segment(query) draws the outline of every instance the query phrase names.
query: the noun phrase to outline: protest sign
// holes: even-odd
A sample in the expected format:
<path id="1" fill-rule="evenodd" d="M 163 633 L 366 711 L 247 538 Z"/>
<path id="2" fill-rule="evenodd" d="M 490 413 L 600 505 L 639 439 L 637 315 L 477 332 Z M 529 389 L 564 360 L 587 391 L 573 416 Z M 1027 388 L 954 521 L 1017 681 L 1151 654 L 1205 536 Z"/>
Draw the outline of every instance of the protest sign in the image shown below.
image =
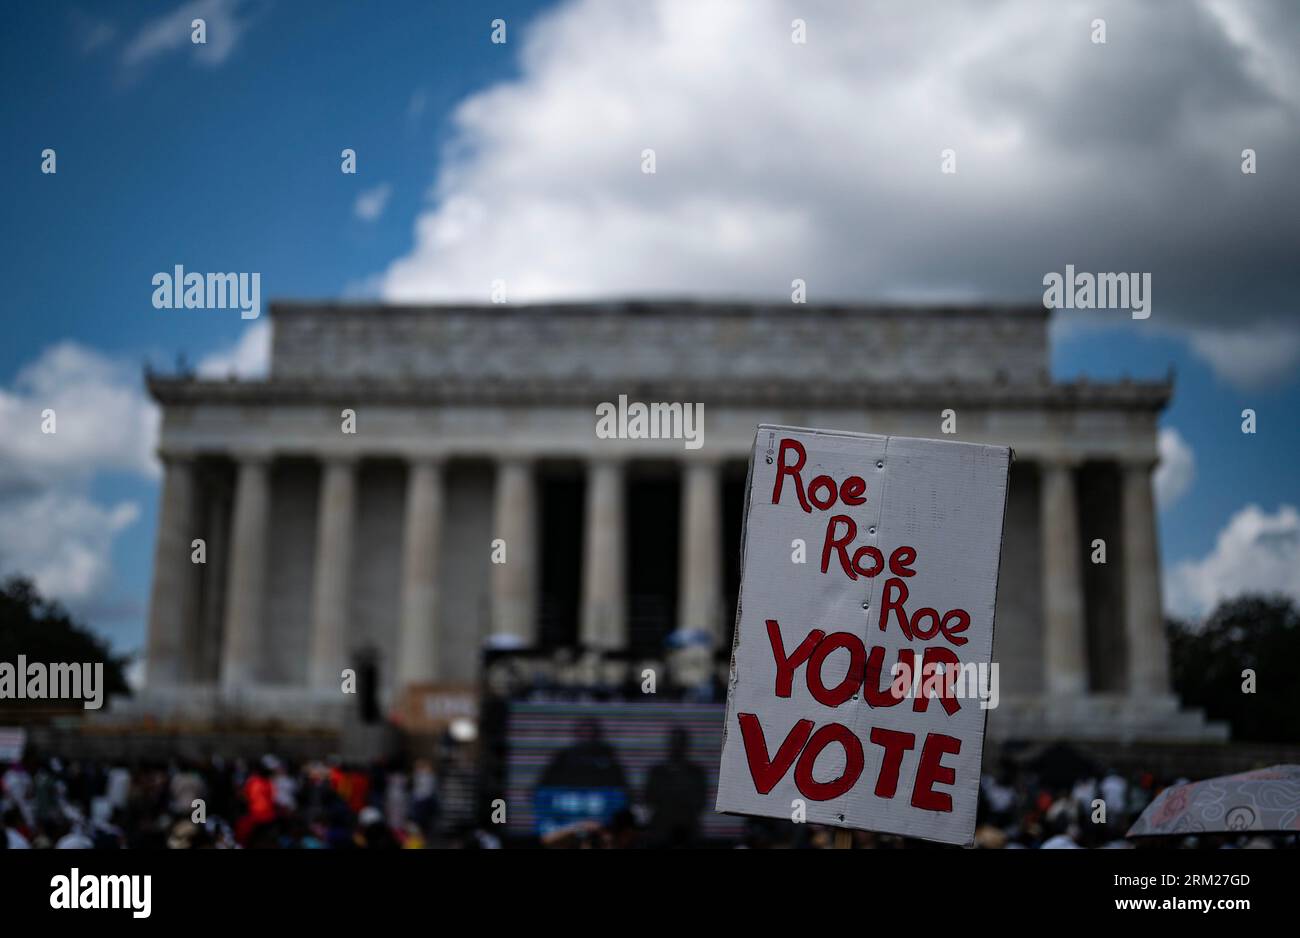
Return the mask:
<path id="1" fill-rule="evenodd" d="M 991 665 L 995 603 L 1011 450 L 1006 447 L 760 425 L 750 465 L 742 541 L 742 571 L 716 810 L 887 832 L 958 845 L 973 839 L 987 700 L 995 699 L 996 667 Z"/>

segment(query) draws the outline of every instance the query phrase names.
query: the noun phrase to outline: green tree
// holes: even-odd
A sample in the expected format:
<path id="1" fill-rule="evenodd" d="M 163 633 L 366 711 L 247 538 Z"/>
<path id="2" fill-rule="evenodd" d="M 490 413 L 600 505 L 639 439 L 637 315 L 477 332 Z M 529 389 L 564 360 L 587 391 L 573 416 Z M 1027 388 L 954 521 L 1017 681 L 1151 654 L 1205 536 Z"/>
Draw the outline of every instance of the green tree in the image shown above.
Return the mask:
<path id="1" fill-rule="evenodd" d="M 129 693 L 124 673 L 127 658 L 113 656 L 106 644 L 73 619 L 59 604 L 42 598 L 30 580 L 13 576 L 0 587 L 0 661 L 16 664 L 19 655 L 25 656 L 27 662 L 60 663 L 102 662 L 104 666 L 104 694 Z M 5 707 L 16 705 L 17 701 L 5 700 Z"/>
<path id="2" fill-rule="evenodd" d="M 1234 740 L 1271 743 L 1300 742 L 1300 683 L 1291 669 L 1300 658 L 1300 611 L 1290 599 L 1282 596 L 1245 596 L 1222 602 L 1202 624 L 1172 620 L 1167 622 L 1174 687 L 1186 704 L 1202 708 L 1210 718 L 1229 722 Z M 1246 669 L 1255 673 L 1255 693 L 1242 692 Z"/>

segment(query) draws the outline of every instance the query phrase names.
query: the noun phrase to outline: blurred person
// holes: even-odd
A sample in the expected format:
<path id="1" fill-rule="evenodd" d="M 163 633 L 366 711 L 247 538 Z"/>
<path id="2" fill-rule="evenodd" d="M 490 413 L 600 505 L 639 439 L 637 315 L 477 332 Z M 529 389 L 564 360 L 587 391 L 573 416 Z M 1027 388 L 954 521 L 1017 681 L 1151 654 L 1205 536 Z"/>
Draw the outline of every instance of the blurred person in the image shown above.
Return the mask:
<path id="1" fill-rule="evenodd" d="M 329 849 L 357 849 L 358 844 L 353 827 L 353 816 L 346 804 L 341 798 L 337 798 L 330 803 L 324 829 L 324 842 Z"/>
<path id="2" fill-rule="evenodd" d="M 244 784 L 242 793 L 246 806 L 246 811 L 235 826 L 236 838 L 240 843 L 247 845 L 257 833 L 258 828 L 268 825 L 275 820 L 276 812 L 274 801 L 274 789 L 265 767 L 259 763 L 253 770 Z"/>
<path id="3" fill-rule="evenodd" d="M 54 839 L 54 849 L 75 849 L 82 850 L 93 849 L 94 843 L 84 832 L 81 818 L 74 813 L 51 822 L 51 833 Z"/>
<path id="4" fill-rule="evenodd" d="M 323 828 L 306 823 L 302 817 L 296 816 L 290 821 L 290 836 L 292 841 L 291 846 L 301 849 L 325 849 L 327 845 L 324 838 Z"/>
<path id="5" fill-rule="evenodd" d="M 1062 825 L 1062 821 L 1067 826 L 1078 819 L 1078 805 L 1071 795 L 1064 790 L 1058 790 L 1044 814 L 1044 818 L 1050 828 L 1055 829 Z"/>
<path id="6" fill-rule="evenodd" d="M 63 779 L 65 796 L 71 803 L 81 806 L 88 806 L 97 792 L 97 779 L 93 777 L 93 769 L 84 765 L 81 761 L 71 761 L 63 772 Z"/>
<path id="7" fill-rule="evenodd" d="M 281 810 L 287 812 L 294 812 L 297 808 L 297 798 L 298 782 L 286 769 L 280 761 L 272 756 L 268 765 L 272 787 L 274 804 Z"/>
<path id="8" fill-rule="evenodd" d="M 394 830 L 402 830 L 406 825 L 410 807 L 410 799 L 407 774 L 400 771 L 390 771 L 385 778 L 384 803 L 384 814 L 389 827 Z"/>
<path id="9" fill-rule="evenodd" d="M 1005 827 L 1013 817 L 1017 795 L 1015 790 L 1007 781 L 1007 770 L 1003 768 L 994 773 L 987 773 L 981 778 L 980 791 L 988 810 L 990 822 L 998 827 Z"/>
<path id="10" fill-rule="evenodd" d="M 95 849 L 122 849 L 127 844 L 125 834 L 119 822 L 121 813 L 114 810 L 112 806 L 104 796 L 96 796 L 91 801 L 90 826 L 89 834 L 94 842 Z"/>
<path id="11" fill-rule="evenodd" d="M 1080 849 L 1077 828 L 1066 814 L 1061 813 L 1057 815 L 1054 821 L 1049 823 L 1050 836 L 1040 844 L 1039 849 Z"/>
<path id="12" fill-rule="evenodd" d="M 575 725 L 575 742 L 553 755 L 539 781 L 539 786 L 553 787 L 626 789 L 626 777 L 613 747 L 604 740 L 601 725 L 597 719 L 583 719 Z"/>
<path id="13" fill-rule="evenodd" d="M 669 733 L 667 758 L 649 769 L 643 797 L 651 812 L 649 832 L 652 845 L 667 847 L 690 847 L 697 839 L 701 815 L 707 805 L 708 791 L 707 775 L 703 767 L 691 761 L 689 757 L 690 735 L 684 727 L 674 727 Z"/>
<path id="14" fill-rule="evenodd" d="M 357 836 L 359 846 L 365 849 L 398 849 L 400 845 L 392 831 L 388 826 L 381 811 L 376 807 L 368 805 L 359 812 Z"/>
<path id="15" fill-rule="evenodd" d="M 32 791 L 32 798 L 35 814 L 38 819 L 50 819 L 61 818 L 64 813 L 63 797 L 64 787 L 60 777 L 62 769 L 61 761 L 52 758 L 47 764 L 38 767 L 33 778 Z"/>
<path id="16" fill-rule="evenodd" d="M 15 807 L 9 806 L 0 817 L 0 829 L 3 833 L 3 847 L 7 849 L 31 849 L 32 845 L 26 831 L 25 823 L 22 813 Z"/>
<path id="17" fill-rule="evenodd" d="M 1077 780 L 1070 794 L 1075 801 L 1086 809 L 1090 807 L 1093 800 L 1097 797 L 1098 789 L 1097 779 L 1093 777 L 1087 777 Z"/>
<path id="18" fill-rule="evenodd" d="M 1136 783 L 1129 786 L 1126 795 L 1126 806 L 1128 814 L 1133 817 L 1137 817 L 1153 801 L 1157 791 L 1156 779 L 1152 772 L 1143 772 L 1138 775 Z"/>
<path id="19" fill-rule="evenodd" d="M 432 837 L 435 831 L 440 807 L 438 795 L 438 779 L 431 761 L 423 758 L 416 761 L 413 771 L 411 784 L 412 818 L 420 827 L 426 837 Z"/>
<path id="20" fill-rule="evenodd" d="M 329 817 L 336 804 L 341 804 L 341 798 L 332 786 L 330 779 L 330 769 L 321 762 L 310 762 L 304 767 L 303 778 L 297 799 L 302 816 L 307 823 L 320 826 L 321 831 L 325 829 L 324 823 Z"/>
<path id="21" fill-rule="evenodd" d="M 428 845 L 421 826 L 413 821 L 407 821 L 402 830 L 401 845 L 403 849 L 426 849 Z"/>
<path id="22" fill-rule="evenodd" d="M 609 849 L 635 849 L 641 847 L 641 829 L 632 810 L 624 808 L 614 814 L 605 828 L 604 846 Z"/>
<path id="23" fill-rule="evenodd" d="M 354 765 L 350 772 L 348 805 L 354 813 L 359 814 L 362 809 L 370 804 L 372 789 L 372 780 L 371 773 L 367 771 L 361 766 Z"/>
<path id="24" fill-rule="evenodd" d="M 233 818 L 239 809 L 238 803 L 236 772 L 237 768 L 236 764 L 214 755 L 209 761 L 203 772 L 203 776 L 207 793 L 207 803 L 210 815 L 226 818 Z"/>
<path id="25" fill-rule="evenodd" d="M 31 795 L 32 791 L 32 778 L 26 765 L 20 762 L 14 762 L 0 779 L 0 792 L 22 816 L 25 826 L 30 827 L 34 825 L 36 819 Z"/>
<path id="26" fill-rule="evenodd" d="M 1106 805 L 1108 814 L 1119 816 L 1125 815 L 1129 811 L 1128 798 L 1128 781 L 1114 769 L 1110 769 L 1100 782 L 1101 796 Z"/>
<path id="27" fill-rule="evenodd" d="M 1273 849 L 1277 846 L 1270 837 L 1262 836 L 1255 836 L 1250 838 L 1242 845 L 1242 849 Z"/>
<path id="28" fill-rule="evenodd" d="M 171 810 L 178 814 L 188 815 L 192 813 L 195 800 L 204 799 L 206 788 L 204 781 L 193 763 L 186 761 L 172 776 L 169 786 Z"/>
<path id="29" fill-rule="evenodd" d="M 170 849 L 198 849 L 209 845 L 209 836 L 205 826 L 193 823 L 187 817 L 175 822 L 168 835 L 166 846 Z"/>
<path id="30" fill-rule="evenodd" d="M 370 779 L 368 774 L 357 767 L 337 760 L 330 768 L 330 782 L 334 790 L 353 813 L 356 814 L 367 805 Z"/>
<path id="31" fill-rule="evenodd" d="M 113 807 L 119 809 L 125 809 L 129 802 L 131 786 L 131 775 L 128 769 L 120 765 L 115 765 L 107 772 L 106 788 L 105 795 Z"/>
<path id="32" fill-rule="evenodd" d="M 533 791 L 534 808 L 541 832 L 576 821 L 593 820 L 602 823 L 629 804 L 627 779 L 614 747 L 604 740 L 599 720 L 587 718 L 576 722 L 574 743 L 554 753 L 541 775 Z"/>

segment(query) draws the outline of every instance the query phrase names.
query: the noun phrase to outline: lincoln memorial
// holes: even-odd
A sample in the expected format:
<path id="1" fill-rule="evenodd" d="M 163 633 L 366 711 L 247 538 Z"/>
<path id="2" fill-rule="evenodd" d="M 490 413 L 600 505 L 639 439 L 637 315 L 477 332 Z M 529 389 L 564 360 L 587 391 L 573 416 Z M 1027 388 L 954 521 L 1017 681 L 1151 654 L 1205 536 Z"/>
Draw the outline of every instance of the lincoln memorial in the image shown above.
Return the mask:
<path id="1" fill-rule="evenodd" d="M 149 619 L 145 692 L 131 706 L 188 718 L 276 718 L 305 725 L 330 725 L 347 705 L 340 674 L 363 663 L 385 707 L 410 687 L 475 682 L 487 647 L 599 649 L 660 658 L 669 636 L 688 630 L 727 650 L 734 618 L 746 466 L 759 422 L 1011 445 L 1015 451 L 1007 505 L 993 656 L 1000 669 L 1000 705 L 990 712 L 989 732 L 999 738 L 1205 739 L 1222 733 L 1173 697 L 1163 628 L 1158 535 L 1152 484 L 1158 419 L 1172 392 L 1171 382 L 1056 382 L 1049 375 L 1048 312 L 1041 308 L 758 305 L 659 301 L 529 306 L 404 306 L 285 302 L 273 304 L 270 374 L 255 381 L 149 374 L 148 388 L 162 410 L 160 454 L 165 466 Z M 621 400 L 701 406 L 702 446 L 688 447 L 681 438 L 609 438 L 596 432 L 598 407 Z"/>

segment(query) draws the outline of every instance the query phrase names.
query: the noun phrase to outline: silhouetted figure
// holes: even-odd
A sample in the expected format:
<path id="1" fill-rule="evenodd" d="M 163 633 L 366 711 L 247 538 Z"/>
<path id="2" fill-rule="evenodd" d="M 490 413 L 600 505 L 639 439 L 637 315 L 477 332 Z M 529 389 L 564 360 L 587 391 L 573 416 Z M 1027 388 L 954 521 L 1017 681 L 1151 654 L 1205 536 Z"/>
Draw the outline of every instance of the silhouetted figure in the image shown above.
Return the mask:
<path id="1" fill-rule="evenodd" d="M 649 829 L 652 845 L 663 847 L 688 847 L 697 839 L 701 813 L 706 808 L 708 784 L 705 769 L 689 760 L 690 737 L 687 729 L 677 727 L 670 731 L 667 760 L 653 766 L 649 771 L 645 791 L 645 801 L 651 812 Z"/>
<path id="2" fill-rule="evenodd" d="M 539 780 L 538 787 L 626 789 L 626 778 L 613 747 L 604 741 L 599 721 L 587 718 L 576 725 L 576 743 L 554 754 Z"/>
<path id="3" fill-rule="evenodd" d="M 533 794 L 539 834 L 545 835 L 567 824 L 587 820 L 606 822 L 618 811 L 628 805 L 626 776 L 613 747 L 603 740 L 600 723 L 594 719 L 584 719 L 575 726 L 576 742 L 555 753 L 538 780 Z"/>

